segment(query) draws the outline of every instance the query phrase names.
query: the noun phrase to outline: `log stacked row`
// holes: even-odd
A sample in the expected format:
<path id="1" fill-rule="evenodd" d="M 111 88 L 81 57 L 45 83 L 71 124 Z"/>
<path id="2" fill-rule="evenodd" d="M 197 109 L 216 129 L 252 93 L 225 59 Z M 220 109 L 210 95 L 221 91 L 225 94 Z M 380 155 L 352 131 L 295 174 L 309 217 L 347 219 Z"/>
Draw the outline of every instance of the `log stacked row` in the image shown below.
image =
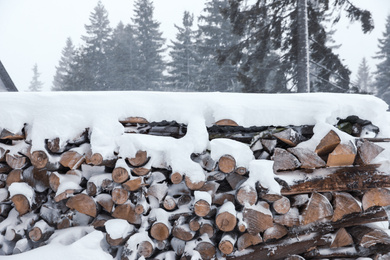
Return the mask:
<path id="1" fill-rule="evenodd" d="M 280 128 L 272 127 L 251 128 L 241 135 L 241 140 L 251 138 L 250 146 L 256 159 L 272 159 L 276 179 L 282 187 L 281 194 L 272 194 L 258 182 L 252 182 L 248 169 L 236 164 L 235 158 L 229 154 L 223 155 L 216 162 L 211 158 L 210 151 L 192 155 L 192 160 L 200 164 L 208 178 L 206 182 L 192 182 L 190 178 L 169 168 L 155 168 L 147 166 L 150 159 L 147 151 L 138 151 L 134 158 L 118 158 L 106 160 L 99 154 L 91 153 L 88 131 L 65 143 L 61 143 L 59 138 L 47 140 L 46 149 L 31 152 L 31 145 L 22 132 L 15 134 L 3 130 L 0 137 L 0 254 L 17 254 L 46 244 L 55 230 L 88 225 L 106 233 L 107 250 L 114 256 L 123 259 L 136 259 L 142 256 L 148 259 L 189 259 L 196 254 L 203 259 L 221 258 L 242 259 L 321 259 L 369 257 L 373 259 L 390 259 L 390 232 L 369 223 L 388 221 L 386 207 L 390 205 L 390 176 L 383 173 L 371 162 L 384 150 L 373 141 L 387 141 L 378 139 L 350 138 L 355 143 L 342 143 L 336 131 L 330 131 L 317 145 L 315 151 L 296 147 L 298 143 L 311 138 L 313 134 L 310 126 Z M 179 138 L 185 134 L 185 127 L 177 124 L 150 124 L 143 118 L 129 118 L 122 122 L 127 130 L 126 134 L 137 133 L 167 135 Z M 216 129 L 220 129 L 218 137 L 240 138 L 234 131 L 235 123 L 230 120 L 224 120 L 217 123 L 212 132 L 215 138 Z M 364 126 L 355 126 L 354 135 L 360 135 Z M 286 181 L 290 175 L 302 177 L 292 182 Z"/>

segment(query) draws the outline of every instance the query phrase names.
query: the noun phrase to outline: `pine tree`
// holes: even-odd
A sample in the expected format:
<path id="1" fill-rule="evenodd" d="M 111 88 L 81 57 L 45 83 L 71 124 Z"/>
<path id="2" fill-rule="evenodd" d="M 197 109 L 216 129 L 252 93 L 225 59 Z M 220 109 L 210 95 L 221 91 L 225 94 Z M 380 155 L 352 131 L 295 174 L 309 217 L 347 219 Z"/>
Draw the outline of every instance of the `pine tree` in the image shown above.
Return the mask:
<path id="1" fill-rule="evenodd" d="M 134 33 L 139 49 L 138 57 L 139 57 L 138 69 L 139 73 L 138 76 L 140 82 L 138 88 L 144 90 L 157 90 L 162 88 L 164 80 L 163 73 L 165 65 L 162 56 L 165 39 L 162 38 L 162 34 L 159 30 L 160 23 L 154 20 L 153 15 L 154 9 L 152 0 L 136 0 L 134 9 L 135 15 L 133 20 L 134 26 Z"/>
<path id="2" fill-rule="evenodd" d="M 297 73 L 298 51 L 300 47 L 297 36 L 300 29 L 298 25 L 297 0 L 276 1 L 260 0 L 245 7 L 246 1 L 236 0 L 229 0 L 229 7 L 224 10 L 225 16 L 229 17 L 233 25 L 234 31 L 237 34 L 243 36 L 242 41 L 222 55 L 237 57 L 236 62 L 243 63 L 244 69 L 247 61 L 251 61 L 252 63 L 263 64 L 267 57 L 263 52 L 268 50 L 276 52 L 280 57 L 281 69 L 286 78 L 292 79 L 293 85 L 297 85 Z M 373 29 L 373 24 L 370 12 L 358 8 L 349 1 L 345 0 L 334 1 L 324 0 L 319 0 L 315 1 L 307 1 L 308 24 L 310 61 L 318 66 L 316 70 L 322 73 L 316 76 L 333 87 L 327 91 L 340 91 L 344 92 L 349 90 L 349 71 L 341 62 L 338 56 L 334 54 L 332 49 L 326 45 L 327 41 L 327 33 L 324 24 L 327 14 L 332 13 L 334 18 L 329 22 L 338 22 L 342 11 L 345 10 L 347 16 L 352 20 L 359 20 L 362 24 L 363 31 L 367 32 Z M 248 53 L 254 41 L 256 42 L 256 46 L 255 51 Z M 249 80 L 253 85 L 257 85 L 248 74 Z"/>
<path id="3" fill-rule="evenodd" d="M 70 67 L 73 61 L 75 53 L 75 48 L 71 39 L 72 38 L 67 38 L 66 43 L 66 45 L 62 51 L 62 56 L 59 62 L 59 64 L 56 68 L 56 73 L 53 80 L 53 85 L 51 89 L 53 91 L 61 91 L 66 90 L 69 88 L 65 83 L 65 79 L 68 75 L 69 77 Z"/>
<path id="4" fill-rule="evenodd" d="M 232 34 L 232 27 L 229 21 L 223 17 L 220 11 L 228 6 L 228 0 L 208 0 L 204 9 L 204 14 L 199 17 L 199 22 L 198 50 L 201 61 L 201 77 L 197 85 L 199 90 L 204 91 L 240 91 L 240 87 L 237 81 L 238 71 L 237 65 L 232 65 L 229 59 L 218 59 L 218 53 L 222 52 L 237 44 L 240 38 L 236 35 Z"/>
<path id="5" fill-rule="evenodd" d="M 358 89 L 359 94 L 360 93 L 374 93 L 375 91 L 372 85 L 372 77 L 370 71 L 370 67 L 368 66 L 366 58 L 363 58 L 362 61 L 359 66 L 357 73 L 357 78 L 355 84 Z"/>
<path id="6" fill-rule="evenodd" d="M 379 45 L 378 43 L 379 50 L 375 58 L 380 61 L 377 65 L 375 76 L 375 85 L 377 89 L 377 96 L 385 99 L 386 95 L 386 100 L 390 105 L 390 14 L 386 20 L 386 28 L 383 34 L 383 38 L 379 39 Z"/>
<path id="7" fill-rule="evenodd" d="M 32 72 L 33 70 L 33 76 L 29 86 L 28 90 L 32 92 L 37 92 L 41 91 L 41 90 L 43 86 L 43 82 L 40 81 L 39 78 L 41 74 L 41 73 L 38 72 L 38 66 L 36 63 L 33 67 Z"/>
<path id="8" fill-rule="evenodd" d="M 185 11 L 183 17 L 183 27 L 175 26 L 178 31 L 176 38 L 176 41 L 172 41 L 171 51 L 169 53 L 172 61 L 168 64 L 170 67 L 169 73 L 170 71 L 169 81 L 171 86 L 174 90 L 189 91 L 194 89 L 194 85 L 196 84 L 196 80 L 199 75 L 199 64 L 198 66 L 199 59 L 197 56 L 195 40 L 195 36 L 196 32 L 192 29 L 194 17 L 187 11 Z"/>
<path id="9" fill-rule="evenodd" d="M 138 68 L 139 59 L 138 54 L 139 50 L 134 35 L 134 30 L 131 25 L 124 25 L 121 21 L 113 32 L 112 40 L 110 43 L 110 49 L 107 54 L 108 58 L 108 62 L 110 70 L 108 71 L 109 75 L 107 79 L 108 84 L 111 90 L 136 90 L 140 84 L 138 76 L 139 73 Z"/>
<path id="10" fill-rule="evenodd" d="M 107 53 L 112 30 L 109 25 L 108 14 L 103 4 L 99 1 L 90 16 L 90 25 L 85 25 L 86 35 L 81 37 L 86 44 L 77 51 L 79 56 L 74 60 L 79 63 L 73 65 L 73 69 L 72 73 L 78 85 L 79 90 L 110 90 L 110 85 L 109 87 L 106 81 L 108 76 L 107 73 L 109 70 L 106 53 Z M 81 71 L 77 71 L 77 69 L 81 69 Z"/>

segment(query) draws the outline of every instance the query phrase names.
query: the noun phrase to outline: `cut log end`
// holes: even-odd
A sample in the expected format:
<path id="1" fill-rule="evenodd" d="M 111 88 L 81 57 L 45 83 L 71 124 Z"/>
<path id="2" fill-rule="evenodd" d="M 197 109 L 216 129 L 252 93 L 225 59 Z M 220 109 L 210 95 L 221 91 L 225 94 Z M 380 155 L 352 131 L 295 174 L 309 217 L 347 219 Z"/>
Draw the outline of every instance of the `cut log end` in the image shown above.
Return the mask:
<path id="1" fill-rule="evenodd" d="M 195 203 L 194 207 L 194 211 L 196 215 L 200 217 L 204 217 L 207 216 L 211 209 L 211 206 L 207 201 L 203 200 L 199 200 Z"/>
<path id="2" fill-rule="evenodd" d="M 230 173 L 234 171 L 236 167 L 236 162 L 233 156 L 229 155 L 225 155 L 221 156 L 218 162 L 218 166 L 220 171 L 224 173 Z"/>
<path id="3" fill-rule="evenodd" d="M 31 162 L 33 166 L 39 169 L 45 168 L 48 162 L 48 157 L 46 153 L 47 152 L 41 151 L 34 151 L 31 156 Z"/>
<path id="4" fill-rule="evenodd" d="M 135 156 L 136 157 L 131 158 L 127 158 L 128 162 L 134 167 L 137 167 L 142 166 L 147 163 L 148 159 L 147 152 L 145 151 L 138 151 Z"/>
<path id="5" fill-rule="evenodd" d="M 29 212 L 31 209 L 29 201 L 24 195 L 20 194 L 15 194 L 11 199 L 15 206 L 15 208 L 18 212 L 20 216 L 21 216 Z"/>
<path id="6" fill-rule="evenodd" d="M 118 183 L 122 183 L 129 179 L 129 173 L 125 168 L 121 167 L 116 167 L 112 172 L 112 178 L 114 182 Z"/>
<path id="7" fill-rule="evenodd" d="M 173 172 L 175 173 L 172 173 L 170 177 L 171 181 L 173 184 L 177 184 L 181 183 L 182 179 L 183 181 L 183 176 L 182 174 L 178 172 Z"/>
<path id="8" fill-rule="evenodd" d="M 228 119 L 220 119 L 222 120 L 217 120 L 219 121 L 215 122 L 215 125 L 222 126 L 238 126 L 238 125 L 234 120 Z"/>
<path id="9" fill-rule="evenodd" d="M 103 162 L 103 156 L 99 153 L 93 153 L 91 157 L 90 158 L 90 163 L 91 163 L 96 166 L 99 165 L 101 165 Z"/>
<path id="10" fill-rule="evenodd" d="M 150 231 L 151 235 L 154 239 L 159 240 L 159 241 L 164 240 L 168 238 L 170 233 L 169 229 L 165 224 L 161 223 L 156 223 L 154 224 L 153 224 Z"/>
<path id="11" fill-rule="evenodd" d="M 217 226 L 219 230 L 226 232 L 233 231 L 237 223 L 237 218 L 231 213 L 226 211 L 217 215 L 215 221 Z"/>
<path id="12" fill-rule="evenodd" d="M 79 212 L 92 217 L 96 217 L 97 215 L 97 207 L 95 201 L 89 196 L 85 194 L 77 194 L 69 199 L 66 204 L 67 207 L 77 210 Z"/>

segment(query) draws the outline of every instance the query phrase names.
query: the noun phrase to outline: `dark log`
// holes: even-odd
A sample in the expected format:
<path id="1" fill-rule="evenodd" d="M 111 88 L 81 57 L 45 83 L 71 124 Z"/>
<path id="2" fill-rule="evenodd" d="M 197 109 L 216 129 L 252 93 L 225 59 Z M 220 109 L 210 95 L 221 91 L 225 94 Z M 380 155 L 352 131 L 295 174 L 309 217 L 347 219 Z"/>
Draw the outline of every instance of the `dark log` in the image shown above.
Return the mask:
<path id="1" fill-rule="evenodd" d="M 283 225 L 277 224 L 275 222 L 274 226 L 269 228 L 265 230 L 263 236 L 264 242 L 266 242 L 270 240 L 279 239 L 283 237 L 288 234 L 288 230 Z"/>
<path id="2" fill-rule="evenodd" d="M 366 226 L 355 226 L 347 229 L 347 230 L 351 235 L 353 238 L 355 243 L 365 248 L 369 248 L 377 244 L 381 244 L 390 245 L 390 236 L 384 231 L 379 229 L 373 228 Z"/>

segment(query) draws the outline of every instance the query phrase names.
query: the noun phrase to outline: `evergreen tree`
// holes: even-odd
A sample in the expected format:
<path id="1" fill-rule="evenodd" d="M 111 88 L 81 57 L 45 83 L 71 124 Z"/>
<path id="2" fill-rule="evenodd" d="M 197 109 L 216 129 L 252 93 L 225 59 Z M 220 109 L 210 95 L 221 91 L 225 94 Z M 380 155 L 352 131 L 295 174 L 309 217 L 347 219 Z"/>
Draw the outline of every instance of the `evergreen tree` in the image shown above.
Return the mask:
<path id="1" fill-rule="evenodd" d="M 195 37 L 196 32 L 192 29 L 194 17 L 187 11 L 185 11 L 183 17 L 183 27 L 175 26 L 178 31 L 176 37 L 176 41 L 172 41 L 170 56 L 172 60 L 169 64 L 170 68 L 170 74 L 169 81 L 171 85 L 175 90 L 179 90 L 186 91 L 193 90 L 196 83 L 196 80 L 199 75 L 198 59 L 196 50 Z"/>
<path id="2" fill-rule="evenodd" d="M 134 31 L 131 25 L 126 25 L 125 27 L 121 21 L 114 31 L 109 52 L 107 52 L 109 68 L 109 75 L 107 80 L 111 90 L 135 90 L 140 84 L 138 76 L 139 72 L 138 67 L 139 60 L 137 55 L 139 50 L 134 37 Z"/>
<path id="3" fill-rule="evenodd" d="M 227 0 L 209 0 L 206 4 L 204 11 L 204 14 L 199 17 L 199 21 L 198 50 L 201 61 L 201 70 L 200 75 L 201 77 L 197 85 L 199 90 L 204 91 L 240 91 L 240 87 L 237 82 L 238 70 L 237 65 L 232 65 L 229 59 L 218 59 L 218 53 L 222 52 L 237 44 L 240 37 L 236 35 L 232 34 L 232 27 L 229 21 L 222 16 L 221 10 L 227 7 L 230 2 Z"/>
<path id="4" fill-rule="evenodd" d="M 225 16 L 229 17 L 233 25 L 234 32 L 244 37 L 239 44 L 233 47 L 228 51 L 222 54 L 224 57 L 229 56 L 238 57 L 235 62 L 241 62 L 245 68 L 245 62 L 249 61 L 262 65 L 268 56 L 262 53 L 261 47 L 265 50 L 269 49 L 274 51 L 280 55 L 281 68 L 286 78 L 292 78 L 295 87 L 297 83 L 297 73 L 298 51 L 300 47 L 297 36 L 300 29 L 298 26 L 297 0 L 278 1 L 260 0 L 253 4 L 245 6 L 246 1 L 236 0 L 229 0 L 230 6 L 224 10 Z M 349 71 L 341 62 L 338 56 L 333 53 L 332 49 L 326 45 L 327 41 L 324 23 L 327 13 L 333 13 L 333 18 L 330 22 L 338 22 L 342 10 L 346 11 L 348 17 L 354 20 L 358 20 L 362 22 L 362 27 L 364 32 L 368 32 L 373 28 L 371 15 L 368 11 L 362 10 L 353 5 L 350 1 L 344 0 L 333 1 L 325 0 L 319 0 L 315 1 L 308 1 L 307 5 L 310 60 L 318 65 L 317 71 L 321 71 L 321 75 L 317 75 L 321 80 L 329 82 L 333 89 L 327 89 L 327 91 L 340 91 L 344 92 L 349 90 Z M 247 53 L 251 48 L 252 42 L 256 42 L 256 47 L 254 52 Z M 256 82 L 251 81 L 253 85 L 257 85 Z"/>
<path id="5" fill-rule="evenodd" d="M 84 39 L 85 45 L 77 50 L 77 54 L 71 67 L 71 77 L 70 82 L 72 82 L 70 89 L 79 90 L 111 90 L 106 81 L 109 75 L 108 74 L 109 69 L 107 59 L 107 53 L 112 30 L 109 25 L 108 14 L 103 4 L 99 1 L 90 16 L 90 25 L 85 25 L 86 35 L 81 37 L 83 41 Z"/>
<path id="6" fill-rule="evenodd" d="M 38 67 L 36 63 L 33 67 L 32 72 L 33 70 L 33 76 L 29 86 L 28 90 L 33 92 L 37 92 L 41 91 L 43 84 L 39 79 L 41 73 L 38 72 Z"/>
<path id="7" fill-rule="evenodd" d="M 159 30 L 160 23 L 154 20 L 153 15 L 154 9 L 152 0 L 136 0 L 134 9 L 135 15 L 133 20 L 134 26 L 134 33 L 139 49 L 138 55 L 139 59 L 138 67 L 139 89 L 146 90 L 154 90 L 162 88 L 164 79 L 163 72 L 165 65 L 162 56 L 163 50 L 163 45 L 165 41 L 162 37 L 162 34 Z"/>
<path id="8" fill-rule="evenodd" d="M 386 28 L 382 39 L 379 39 L 379 45 L 378 43 L 379 50 L 375 58 L 381 61 L 377 64 L 377 68 L 375 74 L 375 85 L 377 89 L 377 96 L 384 98 L 386 95 L 388 104 L 390 104 L 390 100 L 389 96 L 390 92 L 390 14 L 386 20 Z"/>
<path id="9" fill-rule="evenodd" d="M 52 91 L 60 91 L 65 90 L 68 88 L 65 83 L 65 79 L 68 75 L 69 77 L 70 67 L 73 61 L 75 53 L 75 48 L 71 39 L 72 38 L 67 38 L 66 43 L 66 45 L 62 51 L 62 56 L 59 62 L 59 64 L 56 68 L 56 73 L 54 77 L 53 82 Z"/>
<path id="10" fill-rule="evenodd" d="M 371 75 L 369 66 L 368 66 L 366 58 L 363 58 L 362 61 L 359 66 L 357 73 L 357 78 L 355 84 L 358 89 L 359 94 L 360 93 L 374 93 L 375 91 L 372 85 L 372 77 Z"/>

